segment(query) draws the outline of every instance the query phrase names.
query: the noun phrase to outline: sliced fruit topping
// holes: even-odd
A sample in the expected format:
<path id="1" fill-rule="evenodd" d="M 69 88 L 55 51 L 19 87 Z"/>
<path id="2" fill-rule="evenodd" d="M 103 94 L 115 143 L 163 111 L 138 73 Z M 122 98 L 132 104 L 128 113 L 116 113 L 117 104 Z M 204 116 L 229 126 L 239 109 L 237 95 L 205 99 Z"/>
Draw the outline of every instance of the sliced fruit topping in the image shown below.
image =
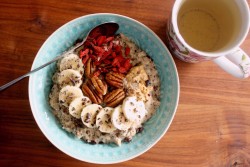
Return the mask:
<path id="1" fill-rule="evenodd" d="M 81 60 L 77 55 L 73 54 L 68 54 L 70 55 L 65 56 L 60 62 L 59 68 L 61 72 L 62 71 L 68 69 L 72 69 L 77 71 L 81 74 L 83 74 L 84 71 L 83 64 Z"/>
<path id="2" fill-rule="evenodd" d="M 83 107 L 81 114 L 81 119 L 84 125 L 90 128 L 92 128 L 96 127 L 96 118 L 97 114 L 101 111 L 102 107 L 100 105 L 96 104 L 89 104 L 91 105 L 87 105 L 84 109 Z"/>
<path id="3" fill-rule="evenodd" d="M 112 123 L 114 126 L 115 127 L 120 130 L 127 130 L 131 127 L 133 123 L 127 119 L 126 118 L 123 113 L 121 105 L 120 105 L 116 107 L 113 112 L 111 118 Z"/>
<path id="4" fill-rule="evenodd" d="M 96 120 L 96 125 L 98 129 L 102 132 L 107 133 L 111 133 L 117 129 L 113 126 L 113 125 L 111 121 L 111 116 L 114 110 L 115 109 L 110 107 L 106 107 L 102 109 L 101 110 L 97 115 Z"/>
<path id="5" fill-rule="evenodd" d="M 88 105 L 92 104 L 91 103 L 90 99 L 88 97 L 84 96 L 85 97 L 80 97 L 75 99 L 70 103 L 69 108 L 69 113 L 74 117 L 78 119 L 82 118 L 81 117 L 81 115 L 82 109 Z"/>
<path id="6" fill-rule="evenodd" d="M 78 71 L 70 69 L 65 69 L 67 70 L 63 70 L 60 74 L 59 72 L 58 77 L 57 79 L 58 83 L 60 86 L 61 87 L 65 87 L 63 86 L 69 85 L 73 86 L 80 87 L 80 86 L 82 83 L 82 76 Z"/>
<path id="7" fill-rule="evenodd" d="M 126 98 L 125 98 L 122 105 L 122 109 L 124 114 L 127 119 L 133 122 L 140 123 L 141 123 L 141 122 L 144 117 L 146 113 L 146 111 L 144 103 L 141 101 L 137 101 L 136 97 L 128 97 Z"/>
<path id="8" fill-rule="evenodd" d="M 64 107 L 68 107 L 71 102 L 76 98 L 81 97 L 83 97 L 83 94 L 80 88 L 72 86 L 66 86 L 62 88 L 59 93 L 59 102 L 60 104 L 66 106 Z"/>

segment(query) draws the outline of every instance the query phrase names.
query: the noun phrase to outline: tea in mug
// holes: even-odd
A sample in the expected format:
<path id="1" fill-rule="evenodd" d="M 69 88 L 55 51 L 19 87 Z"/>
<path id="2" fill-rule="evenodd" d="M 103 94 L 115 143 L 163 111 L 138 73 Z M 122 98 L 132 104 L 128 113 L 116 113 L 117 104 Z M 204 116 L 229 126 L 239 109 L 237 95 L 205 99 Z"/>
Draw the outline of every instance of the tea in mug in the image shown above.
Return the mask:
<path id="1" fill-rule="evenodd" d="M 231 42 L 236 38 L 240 31 L 241 22 L 239 9 L 233 0 L 185 0 L 181 6 L 179 10 L 177 18 L 177 22 L 180 33 L 186 42 L 188 44 L 195 49 L 206 52 L 211 52 L 220 51 L 229 47 Z"/>

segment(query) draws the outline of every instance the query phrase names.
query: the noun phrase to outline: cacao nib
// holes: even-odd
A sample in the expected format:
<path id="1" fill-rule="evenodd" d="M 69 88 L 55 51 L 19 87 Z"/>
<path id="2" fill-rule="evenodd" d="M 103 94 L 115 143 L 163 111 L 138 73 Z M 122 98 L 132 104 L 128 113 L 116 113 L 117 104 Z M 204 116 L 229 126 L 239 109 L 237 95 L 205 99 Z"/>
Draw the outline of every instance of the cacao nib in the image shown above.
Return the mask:
<path id="1" fill-rule="evenodd" d="M 125 137 L 123 141 L 128 143 L 132 141 L 132 139 L 127 137 Z"/>
<path id="2" fill-rule="evenodd" d="M 142 127 L 140 127 L 136 129 L 136 133 L 140 133 L 145 129 Z"/>

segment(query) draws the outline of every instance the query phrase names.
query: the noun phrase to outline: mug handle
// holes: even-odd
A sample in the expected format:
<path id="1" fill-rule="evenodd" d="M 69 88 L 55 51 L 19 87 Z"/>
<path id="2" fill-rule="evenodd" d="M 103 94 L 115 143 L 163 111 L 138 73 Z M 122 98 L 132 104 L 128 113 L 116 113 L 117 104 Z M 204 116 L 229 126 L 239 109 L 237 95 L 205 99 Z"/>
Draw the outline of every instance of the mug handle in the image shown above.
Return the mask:
<path id="1" fill-rule="evenodd" d="M 240 78 L 246 78 L 250 76 L 250 58 L 242 49 L 238 48 L 237 50 L 225 56 L 222 56 L 213 60 L 214 64 L 215 63 L 225 71 L 235 77 Z"/>

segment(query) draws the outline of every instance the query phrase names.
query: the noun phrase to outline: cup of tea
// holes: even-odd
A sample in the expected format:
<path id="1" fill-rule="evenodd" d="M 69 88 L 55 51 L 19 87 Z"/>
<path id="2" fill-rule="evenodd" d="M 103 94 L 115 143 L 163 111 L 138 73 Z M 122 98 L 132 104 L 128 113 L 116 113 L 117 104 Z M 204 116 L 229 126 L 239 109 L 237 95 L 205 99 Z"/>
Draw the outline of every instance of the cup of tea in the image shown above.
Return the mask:
<path id="1" fill-rule="evenodd" d="M 238 78 L 246 78 L 250 76 L 250 57 L 239 47 L 246 37 L 248 33 L 250 24 L 249 8 L 246 0 L 176 0 L 173 7 L 170 19 L 169 18 L 167 29 L 167 44 L 173 55 L 186 62 L 194 63 L 211 60 L 218 65 L 224 70 L 230 74 Z"/>

